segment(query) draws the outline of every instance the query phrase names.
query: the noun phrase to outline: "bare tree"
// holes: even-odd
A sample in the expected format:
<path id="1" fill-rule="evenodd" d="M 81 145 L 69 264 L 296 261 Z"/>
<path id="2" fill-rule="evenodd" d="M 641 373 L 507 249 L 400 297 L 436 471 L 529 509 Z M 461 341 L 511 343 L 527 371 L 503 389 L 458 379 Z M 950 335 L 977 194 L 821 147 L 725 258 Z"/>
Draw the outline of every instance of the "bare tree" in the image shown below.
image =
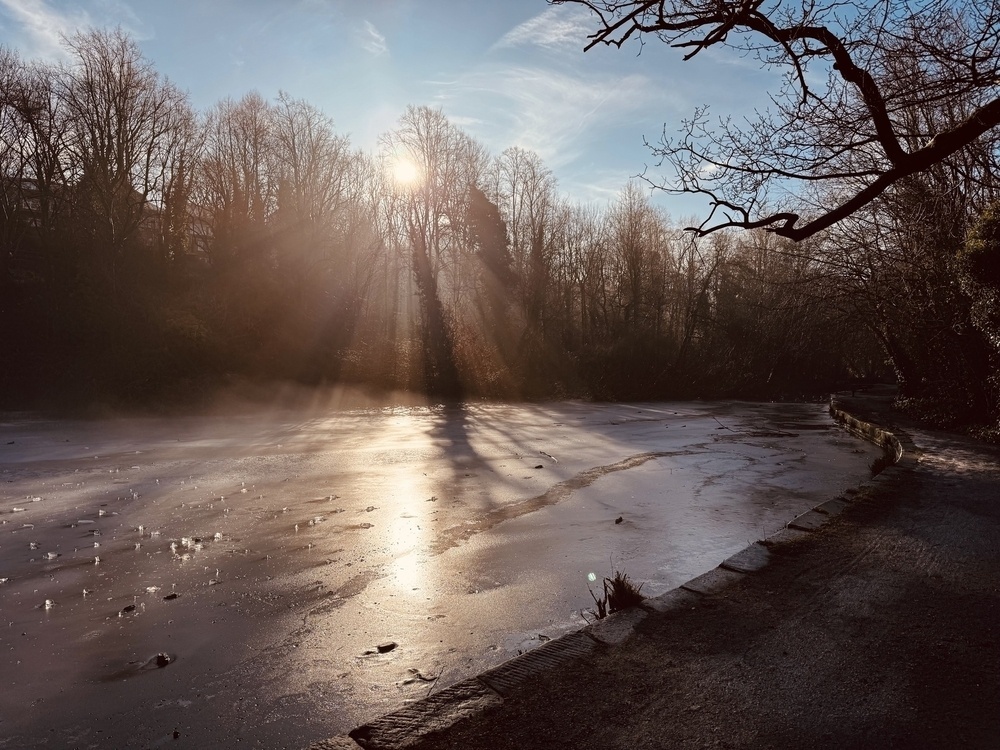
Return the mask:
<path id="1" fill-rule="evenodd" d="M 120 30 L 81 32 L 65 42 L 75 58 L 60 78 L 58 92 L 70 120 L 67 142 L 73 158 L 80 219 L 89 222 L 95 247 L 107 256 L 105 271 L 114 290 L 128 243 L 138 240 L 137 233 L 152 206 L 162 200 L 171 165 L 179 149 L 184 148 L 192 131 L 190 124 L 193 117 L 186 95 L 159 75 L 143 55 L 134 41 Z"/>
<path id="2" fill-rule="evenodd" d="M 281 93 L 272 111 L 270 126 L 274 142 L 274 180 L 276 184 L 276 209 L 272 221 L 275 226 L 277 262 L 288 284 L 294 286 L 327 285 L 337 276 L 346 281 L 350 263 L 344 252 L 345 220 L 347 216 L 347 185 L 349 161 L 348 139 L 335 133 L 332 120 L 310 104 Z"/>
<path id="3" fill-rule="evenodd" d="M 657 280 L 662 283 L 662 275 L 659 271 L 658 243 L 662 217 L 657 215 L 645 192 L 632 180 L 621 190 L 617 199 L 609 208 L 606 218 L 608 240 L 615 264 L 618 281 L 617 303 L 624 328 L 654 330 L 656 326 L 656 314 L 648 309 L 651 305 Z"/>
<path id="4" fill-rule="evenodd" d="M 27 223 L 24 216 L 25 200 L 25 180 L 28 167 L 23 149 L 18 147 L 27 140 L 27 128 L 18 106 L 18 91 L 23 85 L 23 66 L 15 52 L 0 46 L 0 285 L 7 282 L 9 260 L 21 242 Z"/>
<path id="5" fill-rule="evenodd" d="M 728 227 L 762 228 L 797 241 L 823 230 L 878 198 L 887 188 L 954 155 L 1000 123 L 1000 4 L 995 0 L 974 3 L 961 0 L 812 0 L 802 3 L 773 0 L 549 0 L 554 4 L 580 4 L 599 18 L 599 27 L 589 38 L 586 50 L 600 44 L 621 48 L 629 40 L 654 38 L 682 50 L 686 60 L 711 47 L 725 47 L 758 60 L 764 67 L 784 71 L 784 84 L 772 96 L 773 108 L 741 128 L 726 118 L 713 125 L 707 107 L 697 109 L 674 139 L 665 134 L 653 153 L 676 170 L 677 178 L 660 186 L 671 191 L 702 194 L 711 200 L 712 212 L 694 231 L 702 235 Z M 834 207 L 822 200 L 810 207 L 806 193 L 820 184 L 833 182 L 843 189 Z M 914 109 L 962 113 L 960 118 L 913 118 Z M 791 194 L 803 207 L 775 204 L 775 193 Z"/>
<path id="6" fill-rule="evenodd" d="M 551 265 L 555 244 L 553 240 L 554 220 L 557 205 L 555 178 L 536 153 L 516 146 L 505 150 L 494 162 L 497 205 L 506 218 L 511 238 L 511 253 L 515 269 L 520 280 L 521 303 L 532 326 L 544 331 L 546 324 L 546 294 L 550 283 Z"/>
<path id="7" fill-rule="evenodd" d="M 464 222 L 467 214 L 469 188 L 476 185 L 486 170 L 488 157 L 486 149 L 446 119 L 441 110 L 410 106 L 400 119 L 398 128 L 380 138 L 383 155 L 388 165 L 406 165 L 415 172 L 416 178 L 411 184 L 400 184 L 395 187 L 403 194 L 397 206 L 403 213 L 406 240 L 410 246 L 413 276 L 420 302 L 427 388 L 439 395 L 457 395 L 461 388 L 455 362 L 454 338 L 445 301 L 449 301 L 452 313 L 462 305 L 475 287 L 475 273 L 469 273 Z"/>
<path id="8" fill-rule="evenodd" d="M 204 151 L 199 165 L 196 196 L 208 222 L 210 255 L 213 263 L 220 266 L 261 255 L 268 248 L 261 241 L 266 228 L 276 210 L 278 182 L 276 164 L 276 147 L 273 123 L 273 109 L 258 92 L 250 92 L 238 101 L 227 99 L 220 102 L 207 114 L 204 125 Z"/>
<path id="9" fill-rule="evenodd" d="M 300 340 L 298 347 L 309 361 L 303 365 L 311 380 L 337 373 L 345 357 L 344 353 L 354 342 L 377 271 L 375 260 L 381 258 L 382 245 L 375 235 L 365 193 L 369 165 L 349 151 L 348 137 L 336 134 L 332 120 L 311 104 L 282 92 L 272 110 L 271 125 L 274 141 L 276 193 L 276 210 L 271 222 L 274 247 L 282 290 L 298 290 L 284 304 L 285 327 L 296 334 L 283 336 L 286 341 Z"/>
<path id="10" fill-rule="evenodd" d="M 51 251 L 58 242 L 51 242 L 59 227 L 58 222 L 66 202 L 65 181 L 70 161 L 67 146 L 70 119 L 57 94 L 59 72 L 54 67 L 21 62 L 13 53 L 0 49 L 0 178 L 3 185 L 3 221 L 2 242 L 6 247 L 5 256 L 27 248 L 42 262 L 43 274 L 50 280 L 56 272 Z"/>
<path id="11" fill-rule="evenodd" d="M 277 211 L 279 222 L 294 225 L 298 230 L 316 235 L 307 245 L 314 245 L 323 238 L 329 240 L 337 231 L 336 222 L 346 199 L 346 185 L 349 139 L 335 133 L 332 120 L 306 101 L 294 99 L 282 91 L 272 111 L 272 127 L 274 135 L 277 177 Z"/>
<path id="12" fill-rule="evenodd" d="M 601 215 L 594 206 L 576 206 L 566 209 L 565 225 L 566 229 L 562 250 L 563 261 L 570 300 L 569 305 L 576 319 L 572 324 L 574 349 L 589 344 L 596 339 L 608 316 L 608 260 L 603 239 L 603 224 Z"/>

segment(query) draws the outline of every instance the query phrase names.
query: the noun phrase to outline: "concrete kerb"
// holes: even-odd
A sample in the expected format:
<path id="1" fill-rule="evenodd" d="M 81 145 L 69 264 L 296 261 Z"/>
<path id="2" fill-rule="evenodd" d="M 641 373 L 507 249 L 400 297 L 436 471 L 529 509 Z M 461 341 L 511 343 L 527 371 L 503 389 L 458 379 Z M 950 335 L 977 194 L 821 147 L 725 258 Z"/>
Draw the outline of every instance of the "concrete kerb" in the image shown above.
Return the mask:
<path id="1" fill-rule="evenodd" d="M 637 626 L 648 616 L 649 612 L 640 607 L 627 609 L 596 621 L 585 627 L 582 631 L 592 638 L 610 646 L 616 646 L 623 642 L 633 634 Z"/>
<path id="2" fill-rule="evenodd" d="M 772 562 L 772 554 L 769 548 L 760 542 L 756 542 L 726 559 L 719 567 L 739 573 L 754 573 L 760 571 Z"/>
<path id="3" fill-rule="evenodd" d="M 871 481 L 823 503 L 792 520 L 781 530 L 729 557 L 717 567 L 659 596 L 646 599 L 639 608 L 618 612 L 516 657 L 478 676 L 455 684 L 434 695 L 352 730 L 347 737 L 335 737 L 312 744 L 308 750 L 346 750 L 359 746 L 367 750 L 401 750 L 411 746 L 431 732 L 443 730 L 464 719 L 498 704 L 546 670 L 586 657 L 598 648 L 613 648 L 629 638 L 641 622 L 651 615 L 670 615 L 695 607 L 702 598 L 721 594 L 734 583 L 771 565 L 786 545 L 806 539 L 849 506 L 865 487 L 891 480 L 916 465 L 916 448 L 908 437 L 862 420 L 847 412 L 836 396 L 832 396 L 829 410 L 832 417 L 854 435 L 886 449 L 894 462 Z"/>
<path id="4" fill-rule="evenodd" d="M 906 434 L 900 431 L 892 431 L 861 419 L 849 413 L 842 401 L 835 393 L 831 398 L 829 412 L 832 418 L 843 425 L 850 432 L 856 436 L 869 441 L 883 448 L 893 456 L 893 464 L 882 471 L 878 476 L 886 475 L 888 479 L 903 471 L 911 469 L 916 465 L 918 450 Z"/>

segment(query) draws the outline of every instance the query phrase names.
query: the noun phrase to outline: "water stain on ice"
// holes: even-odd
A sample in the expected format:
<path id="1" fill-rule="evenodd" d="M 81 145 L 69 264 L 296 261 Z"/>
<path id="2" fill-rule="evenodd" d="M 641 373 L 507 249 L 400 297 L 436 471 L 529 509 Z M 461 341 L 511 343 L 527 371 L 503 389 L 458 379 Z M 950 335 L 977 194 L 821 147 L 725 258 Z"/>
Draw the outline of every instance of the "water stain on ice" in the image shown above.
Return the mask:
<path id="1" fill-rule="evenodd" d="M 439 533 L 439 537 L 430 547 L 432 554 L 438 555 L 462 543 L 476 534 L 486 531 L 503 522 L 537 511 L 566 499 L 575 491 L 589 486 L 601 478 L 609 474 L 638 467 L 653 459 L 689 455 L 694 455 L 689 449 L 679 451 L 660 451 L 640 453 L 610 464 L 590 468 L 554 485 L 543 493 L 523 501 L 503 506 L 490 510 L 480 519 L 446 529 Z"/>

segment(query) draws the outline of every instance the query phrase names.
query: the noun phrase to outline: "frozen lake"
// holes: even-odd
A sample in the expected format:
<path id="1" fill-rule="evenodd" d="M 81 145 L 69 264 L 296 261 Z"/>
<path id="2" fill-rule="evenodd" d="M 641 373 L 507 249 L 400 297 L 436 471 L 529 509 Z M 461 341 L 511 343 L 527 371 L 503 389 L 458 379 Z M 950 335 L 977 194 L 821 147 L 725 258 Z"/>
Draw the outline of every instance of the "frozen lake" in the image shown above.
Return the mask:
<path id="1" fill-rule="evenodd" d="M 592 404 L 574 403 L 397 408 L 317 413 L 285 410 L 234 416 L 67 421 L 5 419 L 0 431 L 0 748 L 67 747 L 306 747 L 311 741 L 338 734 L 585 624 L 581 612 L 593 606 L 586 576 L 623 568 L 650 596 L 672 589 L 816 504 L 866 480 L 877 449 L 846 434 L 819 404 L 703 403 Z"/>

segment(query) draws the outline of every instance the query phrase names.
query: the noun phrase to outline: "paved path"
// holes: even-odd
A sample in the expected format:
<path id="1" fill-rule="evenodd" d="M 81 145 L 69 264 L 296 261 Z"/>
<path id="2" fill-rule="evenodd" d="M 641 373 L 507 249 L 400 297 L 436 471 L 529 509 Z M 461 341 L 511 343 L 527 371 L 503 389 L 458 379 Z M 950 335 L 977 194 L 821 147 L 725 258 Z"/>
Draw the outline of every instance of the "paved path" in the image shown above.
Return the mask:
<path id="1" fill-rule="evenodd" d="M 832 514 L 818 531 L 785 531 L 729 564 L 742 572 L 720 569 L 629 614 L 605 620 L 590 633 L 578 633 L 542 647 L 545 651 L 458 685 L 353 732 L 354 740 L 337 737 L 313 747 L 336 748 L 575 748 L 1000 748 L 1000 449 L 905 424 L 895 430 L 913 441 L 907 462 L 825 508 Z M 848 411 L 882 424 L 891 420 L 883 393 L 842 402 Z M 809 517 L 796 525 L 812 527 Z"/>

